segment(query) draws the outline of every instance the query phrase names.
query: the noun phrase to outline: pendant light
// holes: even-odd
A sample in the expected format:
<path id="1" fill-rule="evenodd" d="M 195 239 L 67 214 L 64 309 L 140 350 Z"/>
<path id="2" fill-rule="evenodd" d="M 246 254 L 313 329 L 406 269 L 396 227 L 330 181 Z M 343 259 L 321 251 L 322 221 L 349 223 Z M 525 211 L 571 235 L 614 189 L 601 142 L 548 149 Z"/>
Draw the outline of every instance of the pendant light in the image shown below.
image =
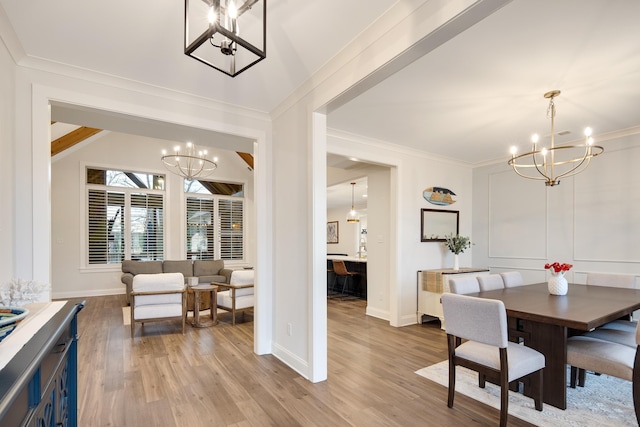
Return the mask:
<path id="1" fill-rule="evenodd" d="M 347 222 L 350 223 L 355 223 L 359 222 L 359 218 L 355 209 L 354 204 L 354 194 L 355 182 L 351 182 L 352 190 L 352 200 L 351 209 L 348 214 L 347 217 Z"/>

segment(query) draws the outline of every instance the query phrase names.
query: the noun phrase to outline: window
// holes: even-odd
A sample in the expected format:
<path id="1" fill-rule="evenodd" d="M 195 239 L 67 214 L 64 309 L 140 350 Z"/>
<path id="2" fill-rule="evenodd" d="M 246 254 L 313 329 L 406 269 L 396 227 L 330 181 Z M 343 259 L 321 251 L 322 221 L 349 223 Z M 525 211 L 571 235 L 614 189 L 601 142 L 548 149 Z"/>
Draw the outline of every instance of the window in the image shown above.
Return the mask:
<path id="1" fill-rule="evenodd" d="M 87 264 L 92 265 L 121 263 L 124 259 L 145 260 L 162 260 L 164 252 L 164 176 L 158 175 L 88 168 L 87 173 L 87 192 L 88 214 L 87 225 L 88 253 Z"/>
<path id="2" fill-rule="evenodd" d="M 206 181 L 185 181 L 186 205 L 186 251 L 190 259 L 199 259 L 210 260 L 214 259 L 237 260 L 244 260 L 244 210 L 243 185 Z"/>

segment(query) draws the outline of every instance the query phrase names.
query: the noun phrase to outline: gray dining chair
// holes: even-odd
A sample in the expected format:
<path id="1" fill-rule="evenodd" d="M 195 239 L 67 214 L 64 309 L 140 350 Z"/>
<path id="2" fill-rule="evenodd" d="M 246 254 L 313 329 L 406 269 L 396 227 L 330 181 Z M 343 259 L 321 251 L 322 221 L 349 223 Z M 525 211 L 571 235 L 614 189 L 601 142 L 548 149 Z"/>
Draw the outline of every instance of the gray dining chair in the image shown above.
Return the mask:
<path id="1" fill-rule="evenodd" d="M 477 276 L 478 283 L 481 291 L 487 291 L 500 289 L 504 289 L 504 283 L 501 274 L 490 274 L 488 275 L 481 275 Z"/>
<path id="2" fill-rule="evenodd" d="M 484 388 L 486 380 L 500 387 L 501 398 L 500 415 L 500 426 L 507 426 L 509 383 L 524 378 L 528 378 L 535 404 L 535 409 L 542 412 L 543 370 L 545 366 L 545 359 L 544 355 L 529 347 L 510 342 L 508 338 L 506 310 L 503 301 L 446 293 L 442 297 L 443 310 L 446 326 L 449 366 L 448 407 L 453 407 L 455 388 L 456 366 L 462 366 L 479 373 L 479 387 Z M 468 340 L 459 345 L 461 339 Z"/>
<path id="3" fill-rule="evenodd" d="M 476 277 L 461 277 L 459 278 L 449 279 L 449 284 L 450 292 L 456 294 L 466 294 L 480 292 L 480 289 L 478 281 Z"/>
<path id="4" fill-rule="evenodd" d="M 637 321 L 625 319 L 619 319 L 608 323 L 586 334 L 592 337 L 622 344 L 633 347 L 635 347 L 635 337 L 637 326 Z M 636 289 L 636 275 L 608 273 L 593 273 L 591 272 L 587 274 L 587 285 L 601 286 Z"/>
<path id="5" fill-rule="evenodd" d="M 583 335 L 571 337 L 567 340 L 567 363 L 571 366 L 570 385 L 574 389 L 578 385 L 584 388 L 587 369 L 588 370 L 632 381 L 634 407 L 638 424 L 640 424 L 640 351 L 640 329 L 636 325 L 635 338 L 636 344 L 634 348 L 621 344 L 589 337 Z"/>
<path id="6" fill-rule="evenodd" d="M 507 288 L 522 286 L 525 285 L 521 273 L 518 271 L 510 271 L 508 272 L 504 272 L 500 273 L 504 283 L 504 287 Z"/>

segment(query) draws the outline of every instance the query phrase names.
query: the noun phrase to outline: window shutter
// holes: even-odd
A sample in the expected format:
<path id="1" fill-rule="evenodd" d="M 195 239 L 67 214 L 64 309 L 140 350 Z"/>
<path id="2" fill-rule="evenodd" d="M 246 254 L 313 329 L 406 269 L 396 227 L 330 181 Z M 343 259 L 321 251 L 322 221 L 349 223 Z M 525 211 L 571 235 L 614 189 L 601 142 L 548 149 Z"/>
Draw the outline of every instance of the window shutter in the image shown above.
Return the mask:
<path id="1" fill-rule="evenodd" d="M 214 199 L 187 197 L 186 206 L 186 244 L 187 246 L 186 251 L 189 259 L 211 260 L 216 259 L 213 221 L 214 215 Z"/>
<path id="2" fill-rule="evenodd" d="M 131 197 L 130 222 L 131 243 L 131 259 L 138 260 L 162 260 L 164 251 L 164 222 L 163 195 L 155 194 L 133 193 Z"/>
<path id="3" fill-rule="evenodd" d="M 120 263 L 124 258 L 124 236 L 122 232 L 123 229 L 124 193 L 110 192 L 90 189 L 88 192 L 88 264 L 97 264 Z"/>
<path id="4" fill-rule="evenodd" d="M 227 260 L 241 260 L 244 258 L 243 249 L 243 239 L 244 235 L 243 224 L 243 210 L 244 204 L 242 200 L 231 200 L 221 199 L 218 204 L 220 221 L 220 244 L 221 258 Z"/>

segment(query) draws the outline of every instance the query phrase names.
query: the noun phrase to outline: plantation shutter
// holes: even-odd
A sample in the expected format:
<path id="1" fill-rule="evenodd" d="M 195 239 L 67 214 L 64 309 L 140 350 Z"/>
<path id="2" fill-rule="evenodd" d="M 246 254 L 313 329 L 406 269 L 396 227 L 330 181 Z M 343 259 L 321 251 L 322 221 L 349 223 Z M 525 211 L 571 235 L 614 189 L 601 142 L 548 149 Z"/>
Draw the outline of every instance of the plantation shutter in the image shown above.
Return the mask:
<path id="1" fill-rule="evenodd" d="M 211 260 L 216 259 L 215 252 L 214 225 L 214 199 L 188 197 L 186 203 L 186 243 L 187 247 L 186 250 L 189 259 Z"/>
<path id="2" fill-rule="evenodd" d="M 244 202 L 241 200 L 232 200 L 220 199 L 218 204 L 220 221 L 219 227 L 220 233 L 220 246 L 221 258 L 227 260 L 242 260 L 244 256 L 243 251 L 243 238 L 244 234 L 243 225 L 243 212 Z"/>
<path id="3" fill-rule="evenodd" d="M 90 189 L 88 192 L 88 264 L 97 264 L 120 263 L 124 258 L 124 236 L 122 232 L 124 225 L 124 221 L 123 217 L 125 200 L 124 193 L 118 192 L 111 192 Z"/>
<path id="4" fill-rule="evenodd" d="M 164 251 L 164 224 L 163 195 L 157 194 L 133 193 L 131 196 L 130 219 L 130 241 L 131 259 L 136 260 L 162 260 Z"/>

